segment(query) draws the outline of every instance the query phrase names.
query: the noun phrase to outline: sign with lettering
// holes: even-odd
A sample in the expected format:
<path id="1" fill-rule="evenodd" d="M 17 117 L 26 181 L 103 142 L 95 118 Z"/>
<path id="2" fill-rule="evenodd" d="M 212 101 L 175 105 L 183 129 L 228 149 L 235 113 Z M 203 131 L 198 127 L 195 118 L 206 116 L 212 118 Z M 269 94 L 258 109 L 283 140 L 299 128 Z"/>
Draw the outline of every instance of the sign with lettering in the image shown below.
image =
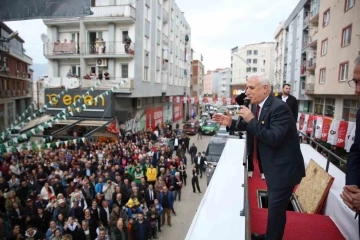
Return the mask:
<path id="1" fill-rule="evenodd" d="M 93 101 L 93 106 L 89 106 L 80 113 L 74 112 L 74 117 L 101 117 L 110 118 L 114 116 L 115 105 L 112 100 L 113 98 L 113 94 L 106 95 L 102 97 L 100 101 L 94 102 L 94 98 L 104 92 L 100 90 L 96 90 L 92 92 L 81 98 L 82 95 L 88 91 L 85 90 L 73 89 L 69 89 L 62 98 L 56 100 L 54 105 L 48 108 L 46 113 L 50 115 L 55 115 L 61 111 L 68 107 L 74 103 L 76 104 L 75 108 L 87 103 L 90 101 Z M 45 89 L 45 102 L 49 102 L 61 92 L 62 92 L 62 89 Z M 77 102 L 80 98 L 81 102 Z"/>
<path id="2" fill-rule="evenodd" d="M 173 121 L 176 122 L 182 119 L 183 117 L 183 104 L 181 103 L 177 103 L 179 104 L 174 104 L 174 109 L 173 114 L 174 112 L 173 117 Z"/>
<path id="3" fill-rule="evenodd" d="M 147 129 L 151 128 L 153 131 L 158 124 L 162 127 L 163 123 L 163 108 L 162 106 L 160 107 L 153 108 L 147 109 L 145 110 L 146 114 L 146 129 Z"/>

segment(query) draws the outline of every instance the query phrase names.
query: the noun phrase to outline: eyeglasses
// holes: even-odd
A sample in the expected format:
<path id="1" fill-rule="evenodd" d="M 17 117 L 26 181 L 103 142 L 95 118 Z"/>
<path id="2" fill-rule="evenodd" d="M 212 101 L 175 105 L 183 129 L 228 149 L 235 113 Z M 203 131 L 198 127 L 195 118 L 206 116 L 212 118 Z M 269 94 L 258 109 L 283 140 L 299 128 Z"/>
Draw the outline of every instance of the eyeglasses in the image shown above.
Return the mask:
<path id="1" fill-rule="evenodd" d="M 352 79 L 348 81 L 348 85 L 352 88 L 356 88 L 358 84 L 360 84 L 359 80 L 353 79 Z"/>

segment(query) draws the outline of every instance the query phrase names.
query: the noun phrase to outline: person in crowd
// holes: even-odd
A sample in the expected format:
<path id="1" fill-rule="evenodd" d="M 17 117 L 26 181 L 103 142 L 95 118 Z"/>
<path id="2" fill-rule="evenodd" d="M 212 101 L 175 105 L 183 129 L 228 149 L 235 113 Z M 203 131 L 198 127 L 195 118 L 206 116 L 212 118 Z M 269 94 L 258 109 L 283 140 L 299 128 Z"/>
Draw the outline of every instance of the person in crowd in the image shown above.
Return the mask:
<path id="1" fill-rule="evenodd" d="M 195 159 L 195 166 L 198 170 L 198 174 L 200 174 L 200 178 L 202 178 L 202 174 L 204 165 L 206 160 L 205 157 L 202 156 L 201 152 L 199 152 L 197 157 Z"/>
<path id="2" fill-rule="evenodd" d="M 278 97 L 280 99 L 288 105 L 291 110 L 292 113 L 295 120 L 296 122 L 298 119 L 298 101 L 295 97 L 290 94 L 291 89 L 291 85 L 287 83 L 285 83 L 284 85 L 283 83 L 282 94 L 279 94 Z"/>
<path id="3" fill-rule="evenodd" d="M 208 186 L 214 173 L 215 169 L 215 168 L 211 163 L 207 163 L 207 167 L 205 173 L 205 174 L 207 177 L 207 186 Z"/>
<path id="4" fill-rule="evenodd" d="M 199 184 L 198 175 L 199 177 L 199 170 L 195 165 L 192 170 L 192 179 L 191 183 L 192 181 L 193 192 L 196 193 L 196 192 L 195 185 L 197 189 L 200 194 L 201 192 Z"/>

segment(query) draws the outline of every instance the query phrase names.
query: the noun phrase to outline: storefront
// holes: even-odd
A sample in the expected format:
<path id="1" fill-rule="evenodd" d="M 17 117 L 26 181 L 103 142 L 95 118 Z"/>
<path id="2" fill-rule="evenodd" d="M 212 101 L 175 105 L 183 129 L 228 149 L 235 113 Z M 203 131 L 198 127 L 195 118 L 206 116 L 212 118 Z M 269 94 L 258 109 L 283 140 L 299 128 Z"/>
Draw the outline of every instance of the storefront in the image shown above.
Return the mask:
<path id="1" fill-rule="evenodd" d="M 95 90 L 91 92 L 82 98 L 80 97 L 87 92 L 84 90 L 74 89 L 70 89 L 59 99 L 58 99 L 52 107 L 47 109 L 46 113 L 50 115 L 55 115 L 71 105 L 76 102 L 76 104 L 74 108 L 79 107 L 84 104 L 94 100 L 95 97 L 103 93 L 104 91 Z M 115 116 L 115 105 L 113 99 L 113 93 L 108 95 L 102 96 L 100 101 L 94 101 L 93 105 L 88 107 L 78 114 L 75 110 L 74 117 L 99 118 L 111 118 Z M 45 102 L 48 102 L 64 90 L 62 89 L 45 89 Z"/>

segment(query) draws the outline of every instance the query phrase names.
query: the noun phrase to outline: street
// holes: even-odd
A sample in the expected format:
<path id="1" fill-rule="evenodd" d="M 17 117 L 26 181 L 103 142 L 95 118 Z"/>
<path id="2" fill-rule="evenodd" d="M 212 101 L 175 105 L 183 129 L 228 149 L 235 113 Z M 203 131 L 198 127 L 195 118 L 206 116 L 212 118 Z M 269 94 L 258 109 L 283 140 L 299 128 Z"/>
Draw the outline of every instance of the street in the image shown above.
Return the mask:
<path id="1" fill-rule="evenodd" d="M 187 154 L 187 175 L 188 175 L 186 187 L 183 187 L 182 190 L 181 202 L 175 202 L 174 206 L 177 216 L 172 215 L 171 222 L 172 220 L 172 228 L 166 225 L 162 228 L 162 232 L 158 234 L 160 240 L 161 239 L 166 240 L 170 239 L 175 240 L 184 240 L 192 222 L 194 216 L 204 194 L 206 190 L 206 177 L 204 173 L 203 176 L 199 181 L 200 187 L 202 193 L 193 193 L 191 182 L 192 175 L 191 173 L 193 165 L 191 163 L 191 159 L 189 154 Z M 197 135 L 193 136 L 190 136 L 190 146 L 193 142 L 197 147 L 199 153 L 205 151 L 211 136 L 205 136 L 201 139 L 197 140 Z"/>

